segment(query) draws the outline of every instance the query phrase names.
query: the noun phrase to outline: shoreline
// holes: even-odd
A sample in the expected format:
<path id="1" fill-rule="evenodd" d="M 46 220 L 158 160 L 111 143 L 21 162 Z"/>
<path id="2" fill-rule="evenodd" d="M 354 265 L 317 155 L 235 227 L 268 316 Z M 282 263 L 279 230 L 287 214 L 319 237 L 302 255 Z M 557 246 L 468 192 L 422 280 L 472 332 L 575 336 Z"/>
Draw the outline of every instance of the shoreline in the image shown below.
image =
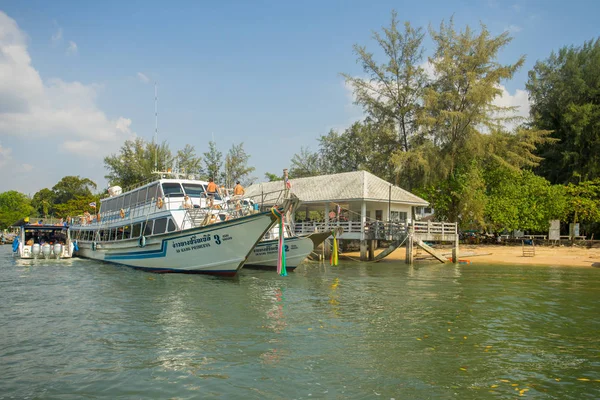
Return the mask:
<path id="1" fill-rule="evenodd" d="M 535 256 L 523 256 L 522 246 L 494 245 L 460 245 L 459 250 L 459 259 L 469 260 L 471 264 L 537 265 L 544 266 L 559 266 L 595 268 L 600 267 L 600 248 L 591 248 L 571 246 L 535 246 Z M 390 254 L 379 262 L 404 262 L 406 249 L 401 247 Z M 340 255 L 340 259 L 346 256 L 356 259 L 360 258 L 360 252 L 346 252 Z M 451 248 L 440 249 L 444 255 L 451 254 Z M 376 249 L 375 255 L 379 254 L 383 249 Z M 423 250 L 420 255 L 426 254 Z M 423 262 L 423 259 L 416 262 Z"/>

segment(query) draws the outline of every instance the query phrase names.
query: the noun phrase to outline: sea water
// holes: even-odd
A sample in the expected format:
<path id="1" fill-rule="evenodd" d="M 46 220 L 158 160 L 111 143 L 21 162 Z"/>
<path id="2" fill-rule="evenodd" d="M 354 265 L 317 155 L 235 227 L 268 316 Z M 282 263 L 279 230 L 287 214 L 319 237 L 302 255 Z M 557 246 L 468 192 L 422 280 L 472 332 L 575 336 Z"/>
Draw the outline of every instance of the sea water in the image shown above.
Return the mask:
<path id="1" fill-rule="evenodd" d="M 0 399 L 237 399 L 480 399 L 485 398 L 600 399 L 600 268 L 480 265 L 474 257 L 471 265 L 425 264 L 410 266 L 398 262 L 362 263 L 341 260 L 338 267 L 308 261 L 284 278 L 272 271 L 242 270 L 237 278 L 227 279 L 196 275 L 154 274 L 87 260 L 17 262 L 12 258 L 10 246 L 0 246 Z"/>

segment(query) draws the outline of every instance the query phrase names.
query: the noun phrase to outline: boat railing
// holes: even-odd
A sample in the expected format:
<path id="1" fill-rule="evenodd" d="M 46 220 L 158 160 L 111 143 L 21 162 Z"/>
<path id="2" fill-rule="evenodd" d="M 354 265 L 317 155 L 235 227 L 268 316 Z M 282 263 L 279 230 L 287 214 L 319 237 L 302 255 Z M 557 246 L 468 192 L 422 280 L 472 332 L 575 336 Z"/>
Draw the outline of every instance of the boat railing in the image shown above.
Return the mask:
<path id="1" fill-rule="evenodd" d="M 25 223 L 32 226 L 41 225 L 45 225 L 62 226 L 64 227 L 67 222 L 67 220 L 60 218 L 51 217 L 43 218 L 33 218 L 29 217 L 29 222 Z"/>

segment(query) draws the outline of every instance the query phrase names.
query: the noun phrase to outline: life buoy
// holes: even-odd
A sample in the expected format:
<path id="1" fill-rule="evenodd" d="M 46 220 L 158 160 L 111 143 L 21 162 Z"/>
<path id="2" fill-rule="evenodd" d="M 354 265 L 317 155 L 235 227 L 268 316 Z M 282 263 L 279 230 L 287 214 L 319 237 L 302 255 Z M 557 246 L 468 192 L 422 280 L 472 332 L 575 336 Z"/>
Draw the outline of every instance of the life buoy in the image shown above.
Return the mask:
<path id="1" fill-rule="evenodd" d="M 124 218 L 125 216 L 125 212 L 123 208 L 120 209 L 120 214 L 121 218 Z"/>
<path id="2" fill-rule="evenodd" d="M 157 202 L 156 204 L 159 209 L 161 209 L 162 208 L 164 203 L 162 198 L 160 197 L 158 197 Z"/>
<path id="3" fill-rule="evenodd" d="M 146 246 L 146 240 L 145 236 L 140 236 L 139 241 L 139 247 L 143 247 L 142 248 Z"/>
<path id="4" fill-rule="evenodd" d="M 96 251 L 97 247 L 97 245 L 96 241 L 93 241 L 91 247 L 92 251 Z"/>

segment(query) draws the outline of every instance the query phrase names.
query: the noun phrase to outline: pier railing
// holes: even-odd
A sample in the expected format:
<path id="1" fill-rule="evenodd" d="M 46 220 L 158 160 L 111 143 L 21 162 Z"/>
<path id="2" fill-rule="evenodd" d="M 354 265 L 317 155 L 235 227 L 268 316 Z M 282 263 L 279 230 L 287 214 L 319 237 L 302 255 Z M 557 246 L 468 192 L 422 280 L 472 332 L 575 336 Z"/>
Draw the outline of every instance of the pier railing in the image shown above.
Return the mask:
<path id="1" fill-rule="evenodd" d="M 391 221 L 367 221 L 364 227 L 365 239 L 374 240 L 394 240 L 401 239 L 407 235 L 410 229 L 414 227 L 414 235 L 422 240 L 430 240 L 451 241 L 455 240 L 458 232 L 456 223 L 440 222 L 420 222 L 418 221 L 411 223 Z M 294 230 L 296 234 L 304 234 L 316 232 L 323 232 L 328 229 L 340 227 L 344 233 L 360 234 L 362 230 L 362 223 L 359 221 L 330 221 L 329 224 L 322 222 L 296 222 L 294 226 Z"/>

